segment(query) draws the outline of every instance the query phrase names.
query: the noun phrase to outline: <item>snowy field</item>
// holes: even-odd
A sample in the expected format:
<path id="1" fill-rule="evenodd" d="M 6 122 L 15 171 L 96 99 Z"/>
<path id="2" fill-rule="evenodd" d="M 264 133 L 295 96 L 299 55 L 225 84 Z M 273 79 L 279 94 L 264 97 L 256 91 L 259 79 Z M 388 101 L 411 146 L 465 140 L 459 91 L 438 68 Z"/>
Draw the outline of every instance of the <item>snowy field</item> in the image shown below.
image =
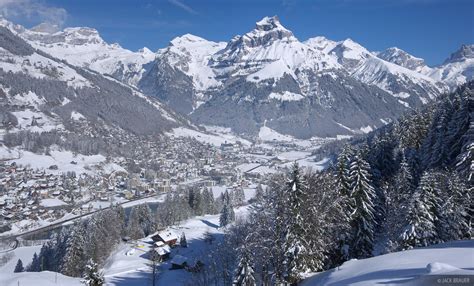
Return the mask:
<path id="1" fill-rule="evenodd" d="M 12 252 L 12 258 L 4 265 L 0 267 L 0 286 L 50 286 L 74 286 L 82 285 L 79 278 L 73 278 L 62 275 L 58 273 L 46 271 L 38 273 L 39 272 L 33 272 L 13 273 L 15 267 L 19 258 L 22 260 L 24 266 L 30 263 L 35 252 L 39 253 L 41 246 L 31 246 L 29 247 L 19 247 Z"/>
<path id="2" fill-rule="evenodd" d="M 86 173 L 91 174 L 95 173 L 94 170 L 98 170 L 107 173 L 111 173 L 115 171 L 119 171 L 126 172 L 124 168 L 114 163 L 107 163 L 106 158 L 102 155 L 90 155 L 74 154 L 73 152 L 60 150 L 54 148 L 50 151 L 50 155 L 40 154 L 36 154 L 28 151 L 20 150 L 16 148 L 8 149 L 5 147 L 0 147 L 0 159 L 6 160 L 10 163 L 14 162 L 19 165 L 36 169 L 42 169 L 49 173 L 57 174 L 72 171 L 76 172 L 76 174 Z M 55 170 L 49 169 L 49 167 L 55 165 L 59 168 Z"/>
<path id="3" fill-rule="evenodd" d="M 302 285 L 304 286 L 329 285 L 358 285 L 362 286 L 379 285 L 433 285 L 430 279 L 429 275 L 452 275 L 456 274 L 469 275 L 474 275 L 474 240 L 466 240 L 442 244 L 430 247 L 416 249 L 388 254 L 361 260 L 354 260 L 348 261 L 338 268 L 323 272 L 307 279 Z M 474 276 L 471 276 L 471 283 L 459 285 L 472 285 Z"/>
<path id="4" fill-rule="evenodd" d="M 252 143 L 235 135 L 231 133 L 227 130 L 223 128 L 219 129 L 215 128 L 211 128 L 206 132 L 202 132 L 183 127 L 179 127 L 174 129 L 169 133 L 167 135 L 175 137 L 189 137 L 193 138 L 202 143 L 210 144 L 218 147 L 222 144 L 227 143 L 231 143 L 235 144 L 238 141 L 245 145 L 249 146 Z"/>

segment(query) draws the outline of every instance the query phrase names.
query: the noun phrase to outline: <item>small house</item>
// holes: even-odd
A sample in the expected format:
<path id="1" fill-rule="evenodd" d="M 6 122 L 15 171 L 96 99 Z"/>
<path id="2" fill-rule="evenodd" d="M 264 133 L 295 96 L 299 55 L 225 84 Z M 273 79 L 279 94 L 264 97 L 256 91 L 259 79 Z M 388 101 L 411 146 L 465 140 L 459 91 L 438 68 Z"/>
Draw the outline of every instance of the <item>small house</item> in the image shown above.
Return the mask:
<path id="1" fill-rule="evenodd" d="M 178 237 L 173 231 L 169 230 L 162 230 L 164 231 L 160 231 L 153 235 L 151 237 L 154 242 L 160 242 L 160 241 L 170 246 L 174 246 L 177 243 Z"/>
<path id="2" fill-rule="evenodd" d="M 187 265 L 187 258 L 183 256 L 179 255 L 175 255 L 171 261 L 171 269 L 184 269 Z"/>
<path id="3" fill-rule="evenodd" d="M 159 247 L 155 247 L 154 250 L 155 252 L 158 256 L 160 262 L 168 259 L 171 252 L 171 249 L 169 245 L 163 244 L 163 245 Z"/>

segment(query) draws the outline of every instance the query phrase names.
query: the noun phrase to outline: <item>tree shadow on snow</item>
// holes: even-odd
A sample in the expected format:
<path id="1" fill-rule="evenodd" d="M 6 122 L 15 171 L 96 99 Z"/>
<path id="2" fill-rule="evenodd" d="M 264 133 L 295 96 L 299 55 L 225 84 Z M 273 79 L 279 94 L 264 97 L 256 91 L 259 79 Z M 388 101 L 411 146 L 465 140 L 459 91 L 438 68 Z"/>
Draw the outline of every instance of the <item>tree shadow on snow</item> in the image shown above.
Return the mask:
<path id="1" fill-rule="evenodd" d="M 211 222 L 207 220 L 201 219 L 201 223 L 202 222 L 208 226 L 212 227 L 216 229 L 220 228 L 219 227 L 218 225 Z"/>
<path id="2" fill-rule="evenodd" d="M 152 285 L 152 276 L 150 272 L 147 272 L 143 270 L 139 270 L 132 274 L 130 276 L 130 272 L 124 275 L 123 277 L 119 276 L 115 276 L 107 278 L 106 279 L 106 285 L 123 286 L 145 286 Z"/>

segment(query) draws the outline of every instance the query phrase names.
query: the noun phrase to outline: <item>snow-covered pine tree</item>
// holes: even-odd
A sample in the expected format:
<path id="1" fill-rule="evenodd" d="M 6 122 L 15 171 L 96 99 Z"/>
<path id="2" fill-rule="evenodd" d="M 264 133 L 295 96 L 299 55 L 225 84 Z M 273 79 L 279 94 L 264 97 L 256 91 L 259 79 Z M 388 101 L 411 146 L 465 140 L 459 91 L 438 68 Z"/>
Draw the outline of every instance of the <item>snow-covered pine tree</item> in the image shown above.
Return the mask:
<path id="1" fill-rule="evenodd" d="M 216 210 L 215 201 L 212 193 L 209 189 L 205 188 L 204 189 L 202 192 L 203 210 L 204 215 L 205 214 L 216 214 Z"/>
<path id="2" fill-rule="evenodd" d="M 285 231 L 286 235 L 284 244 L 285 258 L 284 264 L 285 268 L 284 278 L 289 283 L 298 283 L 301 279 L 301 274 L 312 268 L 312 264 L 309 255 L 311 252 L 310 245 L 307 240 L 308 226 L 305 216 L 302 212 L 305 210 L 304 205 L 307 201 L 307 186 L 298 164 L 294 163 L 287 184 L 286 182 L 285 190 L 287 201 L 287 213 L 285 223 Z"/>
<path id="3" fill-rule="evenodd" d="M 40 261 L 38 256 L 36 252 L 35 252 L 33 256 L 31 264 L 27 267 L 27 271 L 30 272 L 40 272 Z"/>
<path id="4" fill-rule="evenodd" d="M 225 203 L 222 208 L 219 219 L 219 222 L 221 227 L 225 227 L 231 222 L 230 217 L 230 208 L 229 204 Z"/>
<path id="5" fill-rule="evenodd" d="M 439 211 L 438 192 L 435 179 L 430 173 L 425 173 L 422 177 L 419 185 L 411 199 L 406 218 L 405 226 L 400 236 L 399 247 L 404 250 L 419 246 L 427 246 L 435 243 L 439 241 L 439 235 L 436 228 L 436 222 L 439 218 L 435 215 Z"/>
<path id="6" fill-rule="evenodd" d="M 244 204 L 245 198 L 244 192 L 242 188 L 238 187 L 240 188 L 236 188 L 233 192 L 234 192 L 234 205 L 236 206 L 240 206 Z"/>
<path id="7" fill-rule="evenodd" d="M 234 221 L 235 221 L 235 213 L 234 211 L 231 197 L 228 191 L 226 190 L 222 198 L 223 202 L 223 206 L 221 212 L 220 219 L 220 223 L 221 227 L 225 227 L 228 224 Z"/>
<path id="8" fill-rule="evenodd" d="M 405 215 L 407 214 L 411 199 L 415 190 L 414 181 L 412 174 L 411 169 L 403 152 L 402 151 L 401 158 L 400 167 L 394 179 L 387 188 L 386 203 L 387 212 L 385 228 L 391 243 L 395 243 L 398 241 L 398 237 L 400 233 L 405 226 Z"/>
<path id="9" fill-rule="evenodd" d="M 428 143 L 432 146 L 430 152 L 425 152 L 424 161 L 425 166 L 431 168 L 446 166 L 449 162 L 448 157 L 448 153 L 450 146 L 446 146 L 446 137 L 449 130 L 448 129 L 449 122 L 450 122 L 453 115 L 454 109 L 452 99 L 448 97 L 441 103 L 434 117 L 430 132 L 434 134 L 429 138 L 433 138 L 431 142 Z"/>
<path id="10" fill-rule="evenodd" d="M 24 272 L 25 269 L 24 268 L 23 263 L 21 259 L 18 259 L 17 263 L 14 270 L 14 273 Z"/>
<path id="11" fill-rule="evenodd" d="M 256 188 L 256 192 L 254 200 L 255 199 L 257 201 L 262 201 L 264 194 L 263 188 L 261 184 L 258 184 Z"/>
<path id="12" fill-rule="evenodd" d="M 145 233 L 141 223 L 141 216 L 140 218 L 141 213 L 137 206 L 133 206 L 131 210 L 128 220 L 127 225 L 127 233 L 130 238 L 135 239 L 143 238 L 145 235 Z"/>
<path id="13" fill-rule="evenodd" d="M 72 227 L 71 233 L 67 238 L 65 250 L 65 254 L 62 260 L 60 269 L 63 274 L 74 277 L 79 277 L 83 272 L 86 261 L 86 255 L 85 251 L 86 245 L 85 243 L 86 233 L 84 226 L 81 222 Z"/>
<path id="14" fill-rule="evenodd" d="M 351 195 L 353 199 L 355 208 L 351 216 L 351 223 L 353 231 L 353 237 L 350 250 L 353 257 L 362 258 L 371 256 L 373 248 L 375 224 L 374 209 L 374 202 L 375 192 L 372 183 L 370 173 L 370 165 L 363 159 L 360 153 L 354 157 L 350 167 Z"/>
<path id="15" fill-rule="evenodd" d="M 438 232 L 442 241 L 446 241 L 464 239 L 471 239 L 472 235 L 472 223 L 473 211 L 472 207 L 473 203 L 472 200 L 473 190 L 466 186 L 456 173 L 447 173 L 446 175 L 448 182 L 447 189 L 441 207 L 442 215 L 440 225 Z"/>
<path id="16" fill-rule="evenodd" d="M 393 193 L 389 195 L 393 198 L 391 207 L 399 212 L 404 213 L 408 205 L 410 199 L 415 189 L 414 180 L 410 167 L 406 159 L 405 155 L 403 155 L 402 160 L 400 164 L 400 168 L 395 178 L 394 182 L 394 186 Z"/>
<path id="17" fill-rule="evenodd" d="M 351 219 L 351 216 L 354 211 L 354 201 L 351 195 L 351 190 L 349 174 L 351 161 L 354 155 L 351 146 L 347 145 L 338 156 L 336 168 L 336 191 L 340 199 L 337 201 L 341 211 L 340 221 L 344 224 L 348 225 Z M 343 231 L 339 234 L 338 242 L 339 246 L 340 258 L 336 259 L 342 262 L 348 260 L 350 257 L 349 248 L 350 242 L 352 239 L 352 235 L 349 227 L 340 229 Z"/>
<path id="18" fill-rule="evenodd" d="M 240 258 L 235 275 L 235 278 L 232 284 L 235 286 L 257 286 L 254 268 L 253 264 L 251 260 L 251 257 L 247 251 L 243 249 L 240 254 Z"/>
<path id="19" fill-rule="evenodd" d="M 101 286 L 105 284 L 104 274 L 100 271 L 98 265 L 91 259 L 90 259 L 85 266 L 83 279 L 81 282 L 87 286 Z"/>
<path id="20" fill-rule="evenodd" d="M 185 248 L 188 247 L 187 240 L 184 232 L 183 232 L 180 238 L 180 246 Z"/>

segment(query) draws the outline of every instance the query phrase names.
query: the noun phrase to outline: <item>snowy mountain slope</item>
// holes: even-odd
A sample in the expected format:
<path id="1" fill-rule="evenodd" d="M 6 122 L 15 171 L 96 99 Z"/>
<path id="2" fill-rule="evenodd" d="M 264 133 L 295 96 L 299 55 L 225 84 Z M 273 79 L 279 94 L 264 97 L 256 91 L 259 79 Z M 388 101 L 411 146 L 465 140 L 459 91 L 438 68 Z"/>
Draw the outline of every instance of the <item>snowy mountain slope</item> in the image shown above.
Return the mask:
<path id="1" fill-rule="evenodd" d="M 352 130 L 358 130 L 362 127 L 370 126 L 379 127 L 383 118 L 395 118 L 406 109 L 397 99 L 376 86 L 369 86 L 353 78 L 333 56 L 324 51 L 334 43 L 328 41 L 312 47 L 297 40 L 291 31 L 282 26 L 277 17 L 267 17 L 256 23 L 256 28 L 241 36 L 234 37 L 224 49 L 213 55 L 210 64 L 217 74 L 222 84 L 211 95 L 207 101 L 203 103 L 189 116 L 198 123 L 230 127 L 236 132 L 257 135 L 264 122 L 271 128 L 280 133 L 302 138 L 333 136 L 340 134 L 354 134 Z M 349 129 L 341 128 L 339 124 L 348 125 Z"/>
<path id="2" fill-rule="evenodd" d="M 146 71 L 138 85 L 145 93 L 162 99 L 178 112 L 189 115 L 197 124 L 229 126 L 236 132 L 256 135 L 266 119 L 271 128 L 279 132 L 299 137 L 349 135 L 368 126 L 375 128 L 387 119 L 396 118 L 408 108 L 414 108 L 428 102 L 447 89 L 446 85 L 426 75 L 380 58 L 357 43 L 349 39 L 339 42 L 332 41 L 323 37 L 316 37 L 301 43 L 276 17 L 266 17 L 257 22 L 254 29 L 242 35 L 236 36 L 225 45 L 206 41 L 190 34 L 173 40 L 167 48 L 159 52 L 154 62 L 145 66 Z M 355 117 L 350 120 L 347 114 Z"/>
<path id="3" fill-rule="evenodd" d="M 2 127 L 8 127 L 12 131 L 18 130 L 47 131 L 54 129 L 61 129 L 65 126 L 70 127 L 78 123 L 83 123 L 96 130 L 103 127 L 110 128 L 116 128 L 139 134 L 159 134 L 171 128 L 186 124 L 185 120 L 176 115 L 155 99 L 146 97 L 138 91 L 122 83 L 89 70 L 74 66 L 53 57 L 40 50 L 36 50 L 6 27 L 0 27 L 0 84 L 2 103 L 0 107 L 3 114 L 7 114 L 7 121 L 2 121 Z"/>
<path id="4" fill-rule="evenodd" d="M 193 35 L 187 34 L 173 39 L 167 47 L 158 51 L 154 61 L 144 66 L 144 72 L 143 77 L 138 83 L 138 87 L 142 89 L 146 94 L 159 98 L 165 102 L 175 110 L 183 114 L 188 114 L 209 98 L 209 91 L 221 85 L 214 71 L 208 64 L 211 55 L 223 48 L 225 44 L 208 41 Z"/>
<path id="5" fill-rule="evenodd" d="M 422 59 L 416 58 L 397 48 L 390 48 L 380 53 L 371 52 L 351 39 L 337 42 L 320 36 L 301 42 L 275 17 L 266 17 L 257 22 L 254 29 L 242 35 L 236 36 L 227 43 L 208 41 L 202 38 L 188 34 L 173 39 L 168 46 L 155 54 L 146 49 L 136 52 L 129 51 L 116 44 L 107 44 L 95 30 L 90 28 L 68 28 L 61 31 L 55 26 L 43 24 L 29 30 L 5 21 L 0 23 L 27 41 L 34 47 L 63 59 L 76 66 L 88 68 L 102 74 L 107 74 L 124 83 L 138 88 L 146 95 L 158 98 L 175 111 L 192 119 L 196 124 L 219 125 L 231 128 L 235 131 L 256 136 L 266 119 L 270 128 L 280 133 L 300 137 L 350 135 L 359 130 L 378 127 L 381 123 L 397 117 L 408 109 L 415 108 L 432 100 L 440 94 L 472 77 L 472 48 L 465 46 L 440 67 L 432 68 L 425 65 Z"/>
<path id="6" fill-rule="evenodd" d="M 426 74 L 436 80 L 446 82 L 452 89 L 471 80 L 474 79 L 474 44 L 469 45 L 463 45 L 459 50 L 455 52 L 441 65 L 433 69 Z"/>
<path id="7" fill-rule="evenodd" d="M 297 40 L 293 33 L 281 25 L 277 16 L 272 17 L 266 17 L 256 23 L 256 28 L 242 36 L 236 36 L 227 44 L 226 48 L 214 55 L 212 61 L 213 66 L 221 76 L 240 76 L 247 75 L 247 80 L 258 82 L 267 79 L 274 79 L 281 78 L 285 73 L 290 75 L 296 79 L 295 73 L 297 69 L 301 69 L 310 68 L 318 70 L 337 68 L 339 67 L 336 62 L 323 53 L 304 44 Z"/>
<path id="8" fill-rule="evenodd" d="M 445 277 L 472 277 L 474 273 L 473 265 L 474 261 L 474 240 L 467 240 L 465 241 L 457 241 L 424 248 L 419 248 L 406 251 L 392 253 L 361 260 L 352 260 L 346 262 L 338 268 L 326 271 L 306 279 L 302 284 L 303 286 L 322 285 L 362 285 L 366 286 L 373 285 L 397 285 L 401 284 L 406 285 L 435 285 L 438 275 Z"/>
<path id="9" fill-rule="evenodd" d="M 396 47 L 392 47 L 378 53 L 375 53 L 377 57 L 378 57 L 384 60 L 406 68 L 420 73 L 425 74 L 429 72 L 432 69 L 426 65 L 423 59 L 414 56 L 410 54 L 403 50 Z"/>
<path id="10" fill-rule="evenodd" d="M 369 85 L 375 85 L 397 97 L 401 93 L 408 93 L 411 97 L 408 103 L 413 106 L 417 106 L 434 98 L 443 92 L 447 91 L 447 87 L 442 83 L 435 80 L 425 75 L 395 63 L 386 61 L 370 52 L 359 44 L 349 39 L 347 39 L 337 44 L 328 54 L 335 56 L 338 62 L 341 63 L 350 74 L 357 79 Z"/>
<path id="11" fill-rule="evenodd" d="M 103 74 L 109 74 L 123 82 L 133 85 L 137 83 L 143 72 L 142 66 L 154 59 L 155 54 L 148 49 L 144 48 L 136 52 L 130 51 L 121 47 L 117 44 L 108 44 L 101 38 L 97 30 L 85 27 L 66 28 L 60 32 L 56 27 L 46 24 L 41 24 L 30 29 L 26 29 L 19 25 L 14 25 L 5 20 L 1 20 L 0 25 L 7 27 L 24 39 L 34 47 L 76 66 L 85 67 Z"/>

